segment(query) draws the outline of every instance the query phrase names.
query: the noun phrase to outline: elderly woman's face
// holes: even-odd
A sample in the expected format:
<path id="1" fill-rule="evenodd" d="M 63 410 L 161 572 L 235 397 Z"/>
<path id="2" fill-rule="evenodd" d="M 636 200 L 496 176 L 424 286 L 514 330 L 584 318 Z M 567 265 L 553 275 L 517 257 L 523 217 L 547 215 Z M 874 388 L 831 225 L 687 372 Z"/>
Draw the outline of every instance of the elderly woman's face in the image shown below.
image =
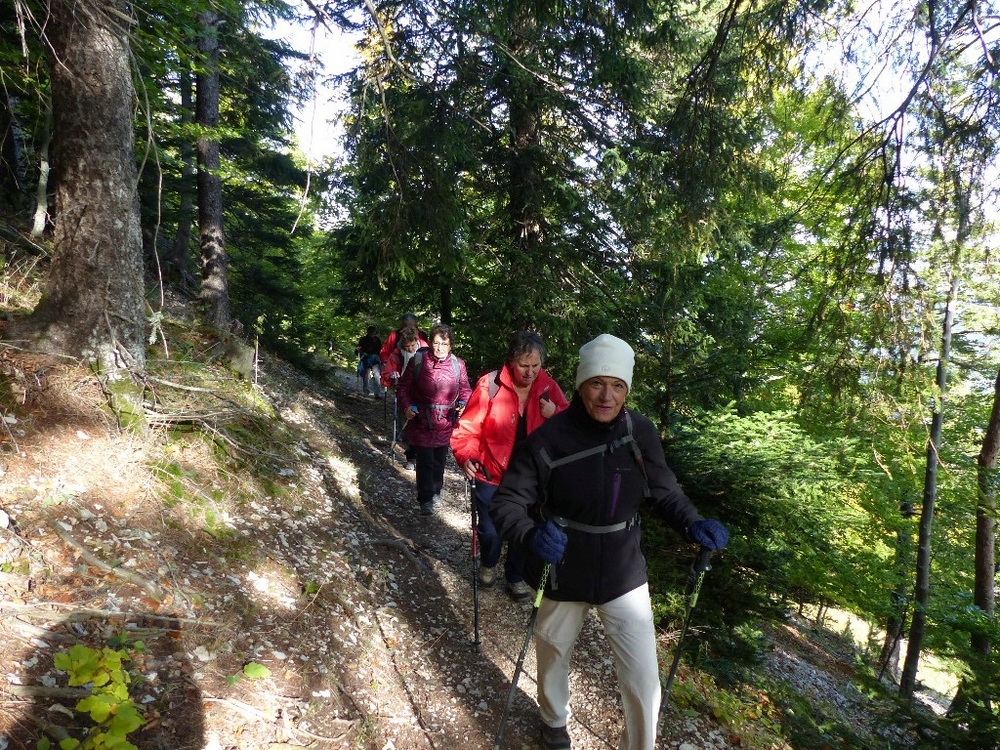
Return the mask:
<path id="1" fill-rule="evenodd" d="M 578 391 L 583 401 L 584 407 L 590 417 L 599 422 L 609 423 L 619 416 L 629 389 L 625 382 L 620 379 L 612 377 L 601 376 L 590 378 L 579 385 Z"/>
<path id="2" fill-rule="evenodd" d="M 526 387 L 531 385 L 538 376 L 541 368 L 541 357 L 538 351 L 532 351 L 510 360 L 510 368 L 515 385 L 519 387 Z"/>

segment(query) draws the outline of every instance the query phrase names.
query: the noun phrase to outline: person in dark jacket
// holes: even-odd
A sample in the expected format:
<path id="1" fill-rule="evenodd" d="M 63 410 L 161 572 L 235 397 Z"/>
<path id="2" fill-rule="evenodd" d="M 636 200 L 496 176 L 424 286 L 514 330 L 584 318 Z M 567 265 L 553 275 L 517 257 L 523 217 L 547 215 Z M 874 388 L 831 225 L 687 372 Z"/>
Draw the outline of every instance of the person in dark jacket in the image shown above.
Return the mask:
<path id="1" fill-rule="evenodd" d="M 666 462 L 657 430 L 648 418 L 623 406 L 632 384 L 634 352 L 626 342 L 605 333 L 581 347 L 575 382 L 576 393 L 568 409 L 552 417 L 519 444 L 491 502 L 490 514 L 500 536 L 529 549 L 525 578 L 537 590 L 545 565 L 551 566 L 535 628 L 538 698 L 544 748 L 570 748 L 569 664 L 572 650 L 590 609 L 596 607 L 614 656 L 625 720 L 618 750 L 653 750 L 660 697 L 654 625 L 638 515 L 642 498 L 647 495 L 652 509 L 687 539 L 713 550 L 725 548 L 729 533 L 718 520 L 703 518 L 681 488 Z"/>
<path id="2" fill-rule="evenodd" d="M 355 347 L 355 351 L 359 358 L 359 373 L 362 380 L 364 396 L 369 396 L 369 380 L 374 380 L 374 397 L 377 399 L 382 397 L 382 387 L 380 382 L 381 372 L 381 363 L 379 353 L 382 346 L 382 341 L 377 335 L 375 326 L 369 326 L 365 336 L 361 337 Z"/>
<path id="3" fill-rule="evenodd" d="M 402 374 L 397 385 L 397 401 L 407 421 L 406 430 L 407 443 L 415 449 L 417 498 L 421 514 L 430 515 L 440 499 L 451 434 L 471 394 L 465 362 L 450 352 L 455 341 L 451 328 L 439 323 L 431 331 L 431 347 L 418 350 Z"/>

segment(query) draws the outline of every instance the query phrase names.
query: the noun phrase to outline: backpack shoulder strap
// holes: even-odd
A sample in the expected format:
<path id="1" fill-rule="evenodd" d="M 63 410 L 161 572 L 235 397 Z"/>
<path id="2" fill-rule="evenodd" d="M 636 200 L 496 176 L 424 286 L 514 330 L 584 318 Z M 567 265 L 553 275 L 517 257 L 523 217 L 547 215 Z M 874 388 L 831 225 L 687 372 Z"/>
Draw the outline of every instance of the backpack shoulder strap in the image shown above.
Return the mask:
<path id="1" fill-rule="evenodd" d="M 635 461 L 643 476 L 643 496 L 648 499 L 651 495 L 648 478 L 640 448 L 633 434 L 633 425 L 630 413 L 626 409 L 625 416 L 627 428 L 626 435 L 607 443 L 553 460 L 548 454 L 544 447 L 539 449 L 539 456 L 547 468 L 543 485 L 547 492 L 548 478 L 554 468 L 574 462 L 593 455 L 598 455 L 607 452 L 613 452 L 624 445 L 628 445 Z"/>
<path id="2" fill-rule="evenodd" d="M 642 454 L 637 442 L 633 437 L 632 420 L 630 413 L 626 410 L 625 414 L 627 426 L 630 449 L 636 463 L 640 469 L 643 476 L 643 495 L 646 499 L 651 497 L 651 492 Z"/>

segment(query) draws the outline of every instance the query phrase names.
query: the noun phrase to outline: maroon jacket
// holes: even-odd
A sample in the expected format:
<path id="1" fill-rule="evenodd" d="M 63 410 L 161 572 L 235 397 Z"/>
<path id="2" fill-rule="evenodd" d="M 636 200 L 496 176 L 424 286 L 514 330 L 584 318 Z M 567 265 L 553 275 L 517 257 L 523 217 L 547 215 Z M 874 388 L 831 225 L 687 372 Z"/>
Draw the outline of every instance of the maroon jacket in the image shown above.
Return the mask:
<path id="1" fill-rule="evenodd" d="M 459 407 L 464 408 L 472 392 L 464 361 L 452 354 L 444 359 L 437 359 L 431 350 L 423 349 L 413 356 L 421 358 L 419 369 L 415 367 L 416 359 L 411 360 L 397 383 L 397 398 L 400 409 L 405 412 L 416 406 L 417 414 L 406 423 L 406 439 L 412 446 L 437 448 L 448 446 L 452 432 L 458 420 Z"/>

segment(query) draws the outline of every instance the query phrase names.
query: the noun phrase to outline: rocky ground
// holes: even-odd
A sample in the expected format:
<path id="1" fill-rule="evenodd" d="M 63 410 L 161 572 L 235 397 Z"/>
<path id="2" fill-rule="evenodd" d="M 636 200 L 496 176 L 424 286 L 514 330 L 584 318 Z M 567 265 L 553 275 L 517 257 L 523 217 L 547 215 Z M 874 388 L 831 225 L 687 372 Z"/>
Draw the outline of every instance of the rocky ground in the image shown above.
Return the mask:
<path id="1" fill-rule="evenodd" d="M 225 441 L 162 441 L 123 436 L 101 414 L 102 393 L 87 378 L 49 362 L 5 352 L 3 376 L 20 403 L 6 414 L 0 435 L 0 628 L 5 646 L 0 654 L 0 748 L 35 748 L 40 737 L 78 736 L 88 721 L 73 709 L 81 694 L 54 665 L 54 654 L 74 645 L 132 644 L 133 696 L 147 723 L 129 738 L 140 748 L 186 749 L 306 747 L 396 749 L 493 747 L 531 606 L 509 601 L 501 586 L 479 593 L 479 645 L 474 644 L 475 608 L 471 586 L 470 517 L 464 483 L 454 466 L 449 467 L 443 503 L 431 518 L 417 515 L 413 479 L 392 447 L 392 415 L 384 402 L 361 397 L 353 374 L 340 373 L 318 383 L 277 362 L 262 370 L 257 390 L 280 414 L 280 430 L 292 436 L 293 451 L 253 456 L 270 467 L 273 476 L 263 484 L 246 469 L 221 470 L 211 454 Z M 616 748 L 620 726 L 613 666 L 598 623 L 591 619 L 580 639 L 573 676 L 572 742 L 580 750 Z M 793 620 L 776 642 L 769 670 L 864 727 L 865 702 L 851 686 L 850 671 L 803 646 L 800 625 Z M 746 745 L 707 716 L 672 713 L 661 746 L 683 750 L 728 750 Z M 506 727 L 504 748 L 535 748 L 537 731 L 533 650 L 529 648 Z M 663 634 L 665 654 L 676 634 Z"/>

